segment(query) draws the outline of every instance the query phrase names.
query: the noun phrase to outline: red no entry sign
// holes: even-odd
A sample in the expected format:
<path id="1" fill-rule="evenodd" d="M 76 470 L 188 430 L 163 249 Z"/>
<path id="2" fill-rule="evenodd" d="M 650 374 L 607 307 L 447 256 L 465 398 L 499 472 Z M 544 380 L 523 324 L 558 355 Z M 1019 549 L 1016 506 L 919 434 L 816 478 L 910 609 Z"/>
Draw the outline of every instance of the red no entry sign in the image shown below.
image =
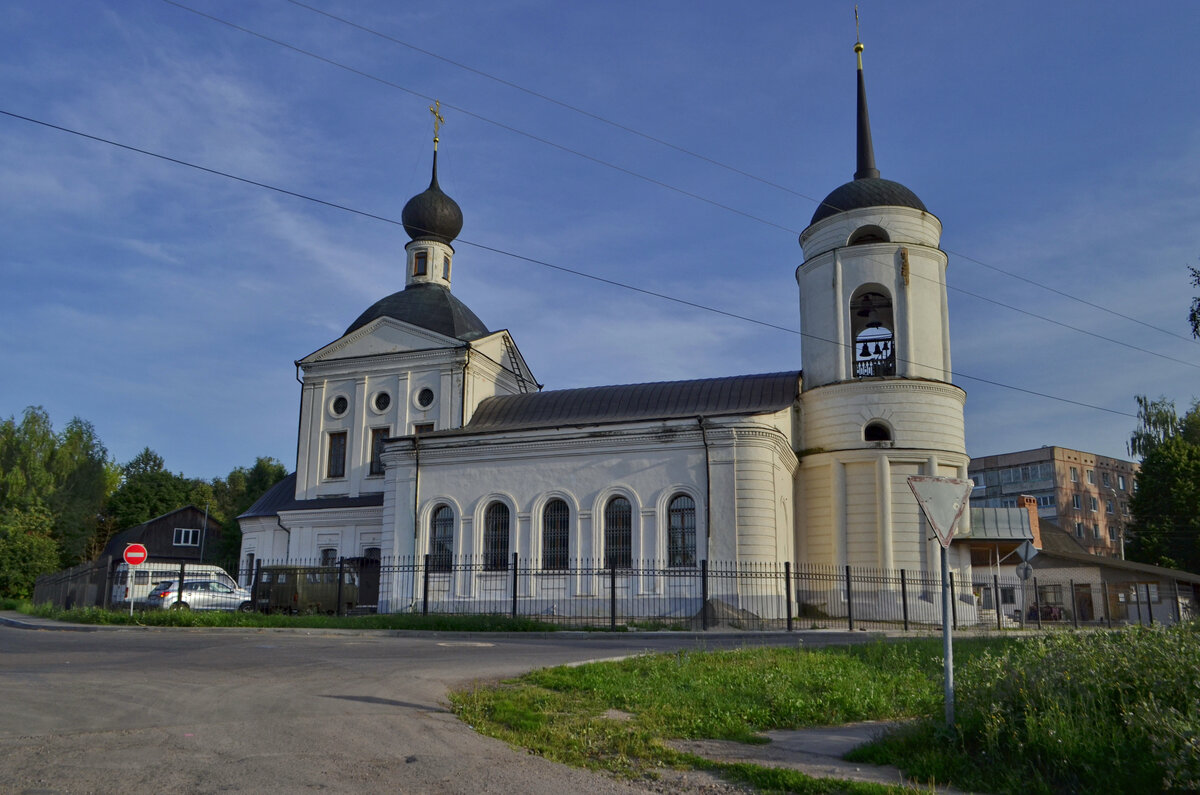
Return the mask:
<path id="1" fill-rule="evenodd" d="M 147 550 L 144 545 L 137 543 L 127 545 L 123 556 L 126 563 L 132 566 L 138 565 L 146 561 L 148 554 Z"/>

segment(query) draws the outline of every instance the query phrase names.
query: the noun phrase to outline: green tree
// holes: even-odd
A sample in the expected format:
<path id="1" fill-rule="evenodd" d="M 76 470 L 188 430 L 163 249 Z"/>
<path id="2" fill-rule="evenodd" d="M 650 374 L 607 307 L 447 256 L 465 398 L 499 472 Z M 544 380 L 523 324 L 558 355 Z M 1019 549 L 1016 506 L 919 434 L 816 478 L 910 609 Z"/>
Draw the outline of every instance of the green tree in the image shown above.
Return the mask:
<path id="1" fill-rule="evenodd" d="M 1162 398 L 1153 402 L 1139 396 L 1139 426 L 1131 435 L 1130 450 L 1142 456 L 1140 471 L 1136 478 L 1136 490 L 1130 502 L 1132 520 L 1125 554 L 1131 560 L 1200 572 L 1200 402 L 1196 402 L 1182 419 L 1176 415 L 1174 404 Z"/>
<path id="2" fill-rule="evenodd" d="M 223 529 L 219 549 L 215 551 L 215 559 L 221 565 L 230 570 L 238 565 L 241 542 L 241 530 L 236 518 L 243 513 L 267 491 L 287 475 L 287 470 L 282 463 L 272 457 L 259 457 L 251 468 L 235 467 L 225 479 L 213 480 L 214 502 L 214 512 L 220 519 Z"/>
<path id="3" fill-rule="evenodd" d="M 1133 523 L 1126 556 L 1133 560 L 1200 573 L 1200 446 L 1188 442 L 1179 435 L 1165 441 L 1143 458 L 1137 478 L 1137 490 L 1130 501 Z"/>
<path id="4" fill-rule="evenodd" d="M 53 518 L 49 511 L 40 506 L 26 509 L 16 508 L 0 514 L 0 596 L 25 599 L 32 597 L 34 583 L 39 575 L 55 571 L 59 568 L 60 553 L 57 542 L 51 536 Z"/>
<path id="5" fill-rule="evenodd" d="M 108 513 L 117 531 L 137 525 L 168 512 L 192 503 L 192 497 L 198 482 L 167 471 L 162 457 L 147 447 L 122 467 L 122 482 L 109 498 L 107 506 Z"/>
<path id="6" fill-rule="evenodd" d="M 0 517 L 17 510 L 47 509 L 52 518 L 51 536 L 58 542 L 64 565 L 72 565 L 86 558 L 92 542 L 104 523 L 103 508 L 105 501 L 117 484 L 118 472 L 92 425 L 78 418 L 72 419 L 61 433 L 54 432 L 48 413 L 40 407 L 28 407 L 19 423 L 14 417 L 0 422 Z"/>
<path id="7" fill-rule="evenodd" d="M 1188 318 L 1194 337 L 1200 338 L 1200 296 L 1192 298 L 1192 301 Z M 1200 287 L 1200 269 L 1189 266 L 1190 273 L 1193 286 Z"/>

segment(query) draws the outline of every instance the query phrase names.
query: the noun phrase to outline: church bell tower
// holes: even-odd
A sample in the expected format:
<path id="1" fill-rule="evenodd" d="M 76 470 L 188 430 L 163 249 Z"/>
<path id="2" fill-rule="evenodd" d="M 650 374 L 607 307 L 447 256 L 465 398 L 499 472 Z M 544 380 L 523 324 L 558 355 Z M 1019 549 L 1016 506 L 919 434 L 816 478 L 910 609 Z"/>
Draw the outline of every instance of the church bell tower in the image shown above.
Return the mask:
<path id="1" fill-rule="evenodd" d="M 963 420 L 964 392 L 952 383 L 946 281 L 947 256 L 939 247 L 941 224 L 911 189 L 881 177 L 875 163 L 862 65 L 862 42 L 854 47 L 857 58 L 857 166 L 853 180 L 835 189 L 821 202 L 799 240 L 805 259 L 796 272 L 800 297 L 803 372 L 801 512 L 796 548 L 811 562 L 884 568 L 931 569 L 937 557 L 906 479 L 911 474 L 967 477 Z"/>

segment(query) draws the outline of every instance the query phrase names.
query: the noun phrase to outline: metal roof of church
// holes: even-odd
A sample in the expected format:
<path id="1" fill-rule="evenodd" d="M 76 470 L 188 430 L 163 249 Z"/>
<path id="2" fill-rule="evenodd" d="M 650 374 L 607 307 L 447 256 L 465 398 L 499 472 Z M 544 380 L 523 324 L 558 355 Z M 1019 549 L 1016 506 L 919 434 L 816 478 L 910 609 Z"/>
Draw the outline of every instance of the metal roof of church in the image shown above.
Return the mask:
<path id="1" fill-rule="evenodd" d="M 357 497 L 332 497 L 303 500 L 296 500 L 295 494 L 296 473 L 293 472 L 268 490 L 249 508 L 236 518 L 243 518 L 267 516 L 274 516 L 284 511 L 308 510 L 334 508 L 377 507 L 383 504 L 383 493 L 361 495 Z"/>
<path id="2" fill-rule="evenodd" d="M 786 408 L 794 403 L 799 392 L 799 371 L 693 380 L 593 387 L 492 397 L 482 401 L 468 424 L 461 429 L 440 432 L 435 435 L 582 425 L 688 417 L 770 413 Z"/>
<path id="3" fill-rule="evenodd" d="M 469 341 L 486 336 L 490 333 L 482 321 L 461 301 L 442 285 L 429 283 L 411 285 L 378 301 L 364 312 L 346 329 L 345 336 L 379 317 L 389 317 L 463 341 Z"/>

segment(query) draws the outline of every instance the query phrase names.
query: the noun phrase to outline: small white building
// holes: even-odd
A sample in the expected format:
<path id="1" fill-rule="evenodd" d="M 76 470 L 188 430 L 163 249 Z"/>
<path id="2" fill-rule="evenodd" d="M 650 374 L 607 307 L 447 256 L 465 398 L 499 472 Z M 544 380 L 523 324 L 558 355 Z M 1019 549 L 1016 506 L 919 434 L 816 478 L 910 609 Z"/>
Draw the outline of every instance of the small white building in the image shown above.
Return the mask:
<path id="1" fill-rule="evenodd" d="M 910 189 L 880 177 L 874 161 L 858 44 L 858 165 L 853 179 L 828 195 L 799 239 L 804 257 L 798 269 L 804 371 L 787 371 L 712 379 L 543 391 L 508 330 L 492 331 L 450 291 L 462 211 L 438 186 L 436 138 L 431 186 L 408 202 L 401 216 L 406 229 L 405 287 L 370 306 L 337 340 L 299 360 L 303 381 L 296 471 L 242 516 L 243 560 L 313 561 L 362 556 L 382 559 L 380 611 L 404 609 L 422 596 L 414 578 L 387 577 L 388 565 L 428 558 L 440 572 L 468 556 L 480 564 L 439 581 L 439 598 L 492 599 L 512 557 L 562 576 L 552 587 L 555 600 L 597 596 L 597 579 L 579 573 L 582 565 L 636 571 L 638 561 L 652 562 L 663 570 L 696 568 L 702 560 L 727 563 L 802 563 L 893 569 L 933 570 L 938 552 L 905 479 L 912 474 L 967 477 L 963 421 L 964 392 L 952 383 L 944 253 L 938 246 L 942 226 Z M 665 593 L 670 579 L 642 571 L 625 585 L 640 593 Z M 952 548 L 952 565 L 969 581 L 970 554 Z M 530 585 L 521 597 L 538 600 Z"/>

